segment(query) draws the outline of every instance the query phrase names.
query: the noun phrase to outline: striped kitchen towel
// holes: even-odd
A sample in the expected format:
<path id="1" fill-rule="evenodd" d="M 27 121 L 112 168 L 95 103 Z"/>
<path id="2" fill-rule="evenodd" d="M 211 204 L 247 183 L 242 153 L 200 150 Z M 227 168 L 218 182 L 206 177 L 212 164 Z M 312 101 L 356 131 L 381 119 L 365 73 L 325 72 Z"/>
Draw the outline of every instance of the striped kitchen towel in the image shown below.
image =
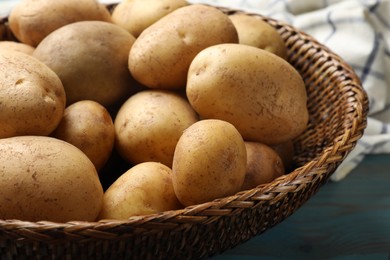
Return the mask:
<path id="1" fill-rule="evenodd" d="M 370 103 L 367 129 L 355 148 L 330 178 L 334 181 L 339 181 L 346 177 L 363 159 L 367 154 L 382 153 L 390 153 L 390 0 L 312 0 L 308 1 L 296 0 L 239 0 L 235 1 L 227 0 L 190 0 L 191 3 L 203 3 L 243 10 L 250 12 L 266 15 L 276 19 L 285 21 L 306 32 L 328 47 L 351 65 L 361 80 L 364 87 L 368 94 Z"/>

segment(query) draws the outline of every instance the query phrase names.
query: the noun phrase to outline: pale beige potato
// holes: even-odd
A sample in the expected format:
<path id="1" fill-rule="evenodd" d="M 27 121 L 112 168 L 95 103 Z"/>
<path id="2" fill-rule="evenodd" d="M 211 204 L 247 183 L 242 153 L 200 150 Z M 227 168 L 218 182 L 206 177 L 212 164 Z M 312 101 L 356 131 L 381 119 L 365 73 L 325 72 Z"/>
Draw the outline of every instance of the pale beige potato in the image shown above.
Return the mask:
<path id="1" fill-rule="evenodd" d="M 188 5 L 187 1 L 183 0 L 134 0 L 130 1 L 123 1 L 118 4 L 114 9 L 112 15 L 112 22 L 116 24 L 121 26 L 131 33 L 133 36 L 138 37 L 143 30 L 160 19 L 166 15 L 179 8 Z"/>
<path id="2" fill-rule="evenodd" d="M 20 135 L 49 135 L 58 125 L 62 117 L 65 107 L 66 100 L 64 88 L 58 76 L 47 66 L 30 55 L 20 52 L 8 50 L 0 50 L 0 138 L 10 137 Z"/>
<path id="3" fill-rule="evenodd" d="M 129 69 L 134 78 L 144 85 L 151 88 L 172 89 L 185 88 L 188 69 L 191 62 L 198 52 L 207 47 L 221 43 L 237 43 L 238 39 L 237 32 L 233 24 L 226 14 L 214 7 L 196 4 L 177 9 L 162 18 L 144 30 L 136 40 L 130 51 L 128 63 Z"/>
<path id="4" fill-rule="evenodd" d="M 280 157 L 278 153 L 273 149 L 267 145 L 261 143 L 253 142 L 245 142 L 246 149 L 247 153 L 247 158 L 246 173 L 244 182 L 241 189 L 246 190 L 254 188 L 259 185 L 271 182 L 278 177 L 282 176 L 285 172 L 283 161 Z"/>
<path id="5" fill-rule="evenodd" d="M 168 167 L 162 164 L 155 162 L 146 162 L 135 165 L 119 177 L 105 192 L 103 198 L 103 205 L 100 213 L 98 219 L 126 219 L 133 216 L 152 214 L 164 211 L 180 209 L 182 207 L 174 192 L 172 182 L 172 170 Z"/>
<path id="6" fill-rule="evenodd" d="M 15 219 L 29 221 L 52 221 L 56 222 L 79 221 L 95 221 L 101 208 L 103 199 L 103 190 L 94 166 L 87 156 L 74 146 L 63 141 L 51 137 L 37 136 L 20 136 L 0 139 L 0 188 L 0 219 Z"/>
<path id="7" fill-rule="evenodd" d="M 9 18 L 9 25 L 11 30 L 19 41 L 35 47 L 48 35 L 55 30 L 65 25 L 76 22 L 94 20 L 111 22 L 111 16 L 107 8 L 96 0 L 22 0 L 11 11 Z"/>
<path id="8" fill-rule="evenodd" d="M 144 90 L 132 96 L 122 105 L 117 114 L 114 122 L 116 134 L 116 149 L 123 158 L 134 164 L 149 161 L 161 162 L 171 168 L 175 148 L 178 141 L 184 130 L 194 123 L 198 121 L 198 116 L 185 98 L 173 92 L 161 90 Z"/>
<path id="9" fill-rule="evenodd" d="M 260 48 L 275 54 L 284 59 L 287 59 L 287 49 L 283 39 L 274 27 L 264 21 L 260 17 L 239 13 L 233 14 L 228 16 L 232 21 L 238 33 L 239 43 L 248 45 Z"/>
<path id="10" fill-rule="evenodd" d="M 108 107 L 128 96 L 131 92 L 135 84 L 127 68 L 128 55 L 135 38 L 124 29 L 117 25 L 110 23 L 99 21 L 83 21 L 66 25 L 55 31 L 45 38 L 35 49 L 33 56 L 40 60 L 53 70 L 60 78 L 64 86 L 67 97 L 67 105 L 82 100 L 93 100 L 101 104 L 106 107 Z"/>
<path id="11" fill-rule="evenodd" d="M 65 109 L 63 117 L 60 123 L 51 136 L 65 141 L 72 144 L 85 153 L 95 166 L 98 171 L 103 167 L 109 158 L 113 149 L 115 138 L 115 130 L 112 118 L 107 109 L 97 102 L 90 100 L 83 100 L 72 104 Z"/>
<path id="12" fill-rule="evenodd" d="M 270 145 L 280 143 L 291 140 L 299 135 L 306 129 L 308 121 L 307 96 L 304 82 L 300 74 L 285 60 L 267 51 L 251 46 L 240 44 L 220 44 L 208 48 L 199 53 L 192 62 L 189 71 L 186 91 L 189 102 L 202 118 L 215 118 L 230 122 L 237 128 L 245 140 L 259 142 Z"/>
<path id="13" fill-rule="evenodd" d="M 22 43 L 18 42 L 10 41 L 0 41 L 0 51 L 3 50 L 10 50 L 22 52 L 26 54 L 27 54 L 31 55 L 35 49 L 35 48 L 27 44 Z"/>
<path id="14" fill-rule="evenodd" d="M 244 181 L 246 169 L 246 150 L 244 141 L 235 127 L 230 123 L 220 120 L 209 119 L 199 121 L 186 129 L 177 144 L 174 155 L 172 170 L 172 180 L 175 193 L 181 203 L 186 206 L 202 203 L 234 194 L 240 190 Z"/>

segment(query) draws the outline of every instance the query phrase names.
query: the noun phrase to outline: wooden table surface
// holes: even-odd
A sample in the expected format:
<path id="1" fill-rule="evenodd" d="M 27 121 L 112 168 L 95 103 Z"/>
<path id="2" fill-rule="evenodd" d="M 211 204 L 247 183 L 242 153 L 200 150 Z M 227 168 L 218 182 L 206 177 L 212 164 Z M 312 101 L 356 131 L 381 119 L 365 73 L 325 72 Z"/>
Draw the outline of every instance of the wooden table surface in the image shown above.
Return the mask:
<path id="1" fill-rule="evenodd" d="M 329 182 L 322 187 L 319 192 L 291 216 L 278 225 L 244 243 L 213 258 L 214 260 L 225 259 L 340 259 L 390 259 L 390 155 L 368 155 L 360 165 L 343 180 L 339 182 Z"/>

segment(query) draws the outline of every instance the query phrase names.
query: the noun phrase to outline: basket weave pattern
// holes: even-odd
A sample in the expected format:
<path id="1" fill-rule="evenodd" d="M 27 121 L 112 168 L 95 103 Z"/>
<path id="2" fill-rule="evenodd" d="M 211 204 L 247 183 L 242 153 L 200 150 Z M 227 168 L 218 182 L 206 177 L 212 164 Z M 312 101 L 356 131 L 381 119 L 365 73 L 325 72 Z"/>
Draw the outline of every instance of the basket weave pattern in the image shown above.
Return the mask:
<path id="1" fill-rule="evenodd" d="M 301 74 L 307 87 L 310 119 L 307 130 L 294 142 L 296 154 L 294 160 L 296 166 L 294 171 L 277 179 L 271 183 L 224 198 L 179 210 L 163 212 L 158 214 L 136 217 L 121 221 L 79 222 L 56 223 L 43 221 L 39 222 L 31 222 L 16 220 L 0 220 L 0 256 L 6 259 L 22 258 L 68 258 L 72 257 L 97 259 L 118 258 L 162 259 L 171 258 L 202 258 L 222 252 L 244 242 L 281 222 L 293 213 L 317 192 L 353 148 L 365 129 L 368 110 L 368 98 L 353 70 L 334 53 L 311 37 L 287 24 L 255 14 L 245 13 L 249 15 L 257 15 L 276 28 L 285 41 L 288 51 L 288 60 Z M 0 19 L 0 40 L 15 40 L 7 25 L 7 18 Z M 242 11 L 220 8 L 228 14 Z"/>

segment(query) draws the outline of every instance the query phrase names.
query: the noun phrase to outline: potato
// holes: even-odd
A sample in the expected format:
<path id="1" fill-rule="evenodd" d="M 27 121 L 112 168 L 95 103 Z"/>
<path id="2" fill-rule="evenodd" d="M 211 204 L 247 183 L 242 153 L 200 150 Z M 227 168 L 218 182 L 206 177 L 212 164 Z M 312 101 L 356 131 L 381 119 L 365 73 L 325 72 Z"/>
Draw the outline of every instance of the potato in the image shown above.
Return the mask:
<path id="1" fill-rule="evenodd" d="M 108 107 L 130 95 L 134 83 L 128 70 L 127 65 L 129 51 L 135 39 L 133 36 L 120 26 L 105 22 L 97 21 L 83 21 L 66 25 L 55 31 L 43 40 L 35 49 L 33 56 L 40 60 L 57 73 L 63 83 L 67 97 L 67 105 L 82 100 L 93 100 L 106 107 Z"/>
<path id="2" fill-rule="evenodd" d="M 0 41 L 0 51 L 3 50 L 10 50 L 22 52 L 30 55 L 32 54 L 35 48 L 27 44 L 22 43 L 18 42 L 10 41 Z"/>
<path id="3" fill-rule="evenodd" d="M 285 168 L 286 173 L 287 172 L 293 169 L 294 165 L 294 158 L 293 158 L 295 153 L 294 148 L 293 142 L 290 140 L 287 141 L 282 143 L 271 145 L 271 148 L 275 150 L 278 154 L 282 160 Z"/>
<path id="4" fill-rule="evenodd" d="M 51 137 L 37 136 L 19 136 L 0 139 L 0 219 L 16 219 L 30 221 L 39 221 L 43 220 L 59 222 L 76 221 L 95 221 L 102 206 L 103 190 L 96 171 L 93 165 L 86 155 L 73 145 Z"/>
<path id="5" fill-rule="evenodd" d="M 276 29 L 266 22 L 261 19 L 260 17 L 247 15 L 247 14 L 236 13 L 229 16 L 233 23 L 238 33 L 239 43 L 248 45 L 260 48 L 275 54 L 284 59 L 287 59 L 287 49 L 285 45 L 284 41 Z"/>
<path id="6" fill-rule="evenodd" d="M 174 155 L 172 170 L 172 180 L 175 193 L 181 203 L 185 206 L 202 203 L 234 194 L 240 190 L 244 181 L 246 165 L 246 150 L 244 141 L 235 127 L 230 123 L 220 120 L 207 119 L 199 121 L 186 129 L 177 144 Z"/>
<path id="7" fill-rule="evenodd" d="M 283 161 L 275 150 L 265 144 L 253 142 L 245 142 L 246 149 L 247 153 L 247 160 L 246 173 L 244 182 L 242 186 L 242 190 L 246 190 L 254 188 L 259 185 L 263 184 L 268 183 L 281 176 L 285 173 Z"/>
<path id="8" fill-rule="evenodd" d="M 58 76 L 47 66 L 30 55 L 20 52 L 8 50 L 2 50 L 0 53 L 0 132 L 0 138 L 10 137 L 18 135 L 48 135 L 56 128 L 60 121 L 64 112 L 66 99 L 64 88 Z"/>
<path id="9" fill-rule="evenodd" d="M 121 26 L 131 33 L 133 36 L 138 37 L 143 30 L 148 27 L 152 24 L 172 11 L 189 4 L 184 0 L 133 0 L 131 1 L 125 1 L 121 2 L 117 5 L 113 11 L 112 15 L 112 19 L 113 23 Z"/>
<path id="10" fill-rule="evenodd" d="M 195 4 L 179 8 L 165 16 L 144 30 L 134 43 L 130 51 L 128 65 L 131 73 L 135 79 L 144 85 L 151 88 L 171 89 L 184 88 L 186 84 L 187 73 L 190 63 L 197 53 L 206 47 L 220 43 L 238 43 L 238 38 L 236 30 L 230 19 L 221 11 L 214 7 Z"/>
<path id="11" fill-rule="evenodd" d="M 111 16 L 108 10 L 96 0 L 58 0 L 54 1 L 50 0 L 22 0 L 11 11 L 9 18 L 9 25 L 11 30 L 19 41 L 35 47 L 48 35 L 55 30 L 63 26 L 74 22 L 90 20 L 111 21 Z"/>
<path id="12" fill-rule="evenodd" d="M 131 168 L 118 178 L 105 192 L 103 198 L 103 206 L 98 218 L 101 219 L 126 219 L 132 216 L 151 214 L 169 210 L 174 210 L 182 207 L 175 194 L 173 189 L 171 176 L 173 171 L 168 167 L 162 164 L 155 162 L 144 162 Z"/>
<path id="13" fill-rule="evenodd" d="M 246 141 L 254 141 L 270 145 L 291 140 L 299 135 L 306 129 L 308 121 L 307 97 L 305 84 L 300 75 L 287 61 L 267 51 L 251 46 L 240 44 L 219 44 L 208 48 L 200 52 L 194 59 L 189 68 L 186 92 L 190 103 L 202 118 L 214 118 L 228 121 L 235 126 Z"/>
<path id="14" fill-rule="evenodd" d="M 93 163 L 98 171 L 105 165 L 111 154 L 115 140 L 115 130 L 112 118 L 105 107 L 94 101 L 88 100 L 83 100 L 72 104 L 65 109 L 63 117 L 59 125 L 52 134 L 53 137 L 63 140 L 74 145 L 84 152 Z"/>
<path id="15" fill-rule="evenodd" d="M 115 147 L 121 156 L 131 163 L 136 164 L 148 161 L 153 161 L 160 162 L 170 167 L 172 166 L 173 155 L 177 142 L 185 129 L 197 121 L 198 117 L 188 102 L 184 98 L 173 92 L 161 90 L 147 90 L 138 93 L 130 97 L 122 106 L 118 112 L 115 119 L 116 143 Z"/>

